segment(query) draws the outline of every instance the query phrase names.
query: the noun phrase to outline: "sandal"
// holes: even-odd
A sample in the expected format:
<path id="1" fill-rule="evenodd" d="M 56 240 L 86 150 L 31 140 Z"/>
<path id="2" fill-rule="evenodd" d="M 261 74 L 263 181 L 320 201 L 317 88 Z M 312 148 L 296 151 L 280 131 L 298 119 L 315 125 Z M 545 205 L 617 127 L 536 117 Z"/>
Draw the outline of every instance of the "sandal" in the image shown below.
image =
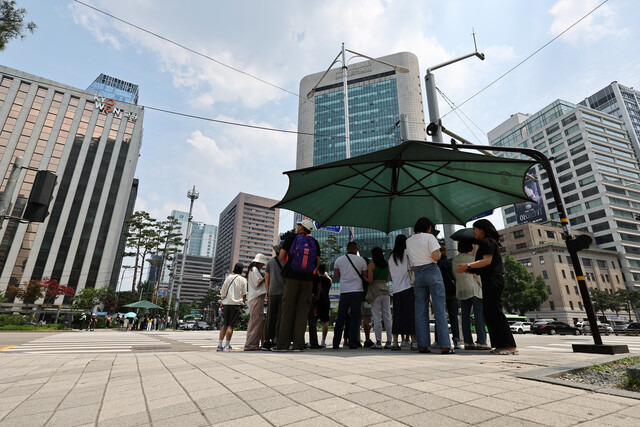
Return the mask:
<path id="1" fill-rule="evenodd" d="M 421 353 L 431 353 L 431 351 L 429 347 L 419 347 L 418 352 Z"/>
<path id="2" fill-rule="evenodd" d="M 451 348 L 442 348 L 440 349 L 441 353 L 439 354 L 455 354 L 455 351 Z"/>
<path id="3" fill-rule="evenodd" d="M 519 353 L 517 349 L 513 351 L 511 351 L 504 349 L 497 349 L 490 351 L 490 354 L 497 355 L 518 355 Z"/>

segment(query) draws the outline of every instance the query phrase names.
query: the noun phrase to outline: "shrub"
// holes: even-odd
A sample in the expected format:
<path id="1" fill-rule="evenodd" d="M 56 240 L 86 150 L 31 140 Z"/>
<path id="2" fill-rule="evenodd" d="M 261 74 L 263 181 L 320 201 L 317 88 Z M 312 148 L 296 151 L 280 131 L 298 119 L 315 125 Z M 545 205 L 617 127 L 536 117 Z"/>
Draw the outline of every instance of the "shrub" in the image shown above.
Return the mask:
<path id="1" fill-rule="evenodd" d="M 24 325 L 28 323 L 24 317 L 22 315 L 18 314 L 0 314 L 0 326 L 19 325 Z"/>

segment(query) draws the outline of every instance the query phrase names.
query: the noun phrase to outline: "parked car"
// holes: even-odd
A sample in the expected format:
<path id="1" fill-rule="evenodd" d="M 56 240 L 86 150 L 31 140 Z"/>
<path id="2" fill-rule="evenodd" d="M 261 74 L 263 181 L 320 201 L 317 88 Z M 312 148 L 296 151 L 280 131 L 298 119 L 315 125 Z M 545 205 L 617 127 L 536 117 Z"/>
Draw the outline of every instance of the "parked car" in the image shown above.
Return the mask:
<path id="1" fill-rule="evenodd" d="M 531 322 L 521 322 L 518 321 L 511 323 L 510 327 L 512 332 L 520 334 L 531 332 Z"/>
<path id="2" fill-rule="evenodd" d="M 617 324 L 613 326 L 614 332 L 617 335 L 621 334 L 625 334 L 628 327 L 629 327 L 630 323 L 626 323 L 622 324 Z"/>
<path id="3" fill-rule="evenodd" d="M 203 321 L 197 321 L 195 327 L 194 325 L 194 329 L 199 330 L 210 330 L 212 329 L 210 325 L 207 323 Z"/>
<path id="4" fill-rule="evenodd" d="M 537 329 L 535 333 L 538 334 L 545 334 L 554 335 L 558 334 L 565 335 L 567 334 L 572 335 L 581 335 L 581 330 L 573 326 L 571 326 L 564 322 L 556 321 L 552 321 L 540 325 Z"/>
<path id="5" fill-rule="evenodd" d="M 616 331 L 616 334 L 621 333 L 619 334 L 634 335 L 639 335 L 640 333 L 640 322 L 632 322 L 627 325 L 627 326 L 624 331 Z"/>
<path id="6" fill-rule="evenodd" d="M 183 322 L 179 326 L 181 330 L 194 330 L 196 327 L 196 321 L 194 320 L 187 320 Z"/>
<path id="7" fill-rule="evenodd" d="M 600 332 L 609 335 L 607 334 L 613 333 L 613 328 L 610 324 L 598 322 L 598 328 Z M 584 322 L 582 326 L 582 332 L 585 333 L 591 333 L 591 327 L 589 323 L 590 322 Z"/>
<path id="8" fill-rule="evenodd" d="M 530 329 L 531 329 L 531 332 L 535 334 L 539 334 L 539 330 L 540 326 L 548 323 L 552 321 L 550 320 L 540 320 L 533 322 Z"/>

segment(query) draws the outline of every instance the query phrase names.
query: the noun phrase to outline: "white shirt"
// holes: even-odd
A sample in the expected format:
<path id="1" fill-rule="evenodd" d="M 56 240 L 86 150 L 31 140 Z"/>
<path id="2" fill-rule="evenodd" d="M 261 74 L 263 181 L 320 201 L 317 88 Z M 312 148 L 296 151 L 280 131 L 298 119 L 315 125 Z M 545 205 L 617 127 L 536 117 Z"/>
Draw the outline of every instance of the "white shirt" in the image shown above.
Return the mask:
<path id="1" fill-rule="evenodd" d="M 257 297 L 264 295 L 266 292 L 266 287 L 264 282 L 258 285 L 263 276 L 257 268 L 258 267 L 253 267 L 248 275 L 248 291 L 247 300 L 251 300 Z"/>
<path id="2" fill-rule="evenodd" d="M 358 273 L 365 275 L 367 274 L 367 265 L 365 260 L 361 257 L 354 254 L 348 254 L 349 258 L 347 260 L 347 255 L 344 255 L 336 259 L 334 266 L 334 270 L 337 269 L 340 271 L 340 293 L 363 292 L 362 281 Z M 353 267 L 349 261 L 350 259 L 353 264 Z"/>
<path id="3" fill-rule="evenodd" d="M 420 233 L 412 236 L 406 242 L 407 249 L 406 252 L 408 255 L 412 266 L 419 266 L 437 262 L 432 257 L 432 253 L 437 250 L 440 250 L 440 245 L 435 237 L 430 233 Z"/>
<path id="4" fill-rule="evenodd" d="M 410 288 L 411 286 L 407 273 L 410 267 L 410 263 L 406 251 L 401 262 L 400 260 L 398 265 L 394 260 L 393 255 L 389 257 L 388 263 L 389 265 L 389 270 L 392 282 L 393 282 L 393 294 L 401 292 Z"/>
<path id="5" fill-rule="evenodd" d="M 243 296 L 246 295 L 247 282 L 245 278 L 237 274 L 230 274 L 224 281 L 221 291 L 222 305 L 244 305 Z"/>
<path id="6" fill-rule="evenodd" d="M 459 253 L 454 258 L 452 263 L 454 268 L 454 273 L 456 280 L 456 297 L 461 300 L 465 300 L 474 297 L 482 298 L 482 290 L 480 285 L 477 280 L 477 276 L 475 274 L 463 273 L 459 273 L 455 272 L 455 267 L 459 264 L 465 264 L 474 262 L 475 258 L 471 254 Z"/>

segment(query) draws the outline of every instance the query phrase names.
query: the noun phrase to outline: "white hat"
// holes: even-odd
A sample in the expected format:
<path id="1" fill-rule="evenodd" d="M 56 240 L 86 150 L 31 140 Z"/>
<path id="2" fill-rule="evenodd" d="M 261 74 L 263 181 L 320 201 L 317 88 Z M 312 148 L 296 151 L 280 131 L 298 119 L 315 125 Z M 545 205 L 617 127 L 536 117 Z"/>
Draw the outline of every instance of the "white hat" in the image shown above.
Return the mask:
<path id="1" fill-rule="evenodd" d="M 254 262 L 262 264 L 267 264 L 268 262 L 268 260 L 266 256 L 258 252 L 252 262 Z"/>
<path id="2" fill-rule="evenodd" d="M 297 222 L 297 225 L 301 225 L 306 229 L 310 231 L 314 230 L 313 229 L 313 222 L 312 220 L 307 218 Z"/>

